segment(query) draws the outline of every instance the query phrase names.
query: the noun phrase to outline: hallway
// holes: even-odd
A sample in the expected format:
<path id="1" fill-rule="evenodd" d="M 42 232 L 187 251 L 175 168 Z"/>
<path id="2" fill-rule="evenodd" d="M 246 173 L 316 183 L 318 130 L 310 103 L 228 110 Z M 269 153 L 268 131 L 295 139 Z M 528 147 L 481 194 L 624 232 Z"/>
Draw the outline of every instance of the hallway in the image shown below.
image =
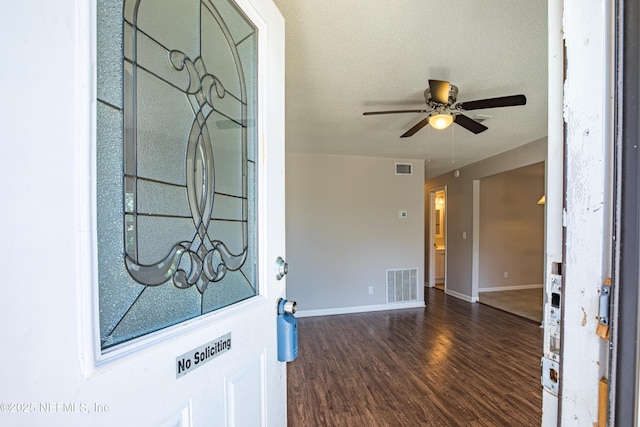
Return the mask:
<path id="1" fill-rule="evenodd" d="M 306 318 L 299 320 L 299 358 L 288 366 L 288 412 L 289 426 L 489 426 L 504 425 L 539 426 L 541 418 L 540 358 L 542 346 L 542 330 L 533 322 L 487 306 L 466 303 L 432 288 L 426 292 L 426 309 L 413 309 Z"/>

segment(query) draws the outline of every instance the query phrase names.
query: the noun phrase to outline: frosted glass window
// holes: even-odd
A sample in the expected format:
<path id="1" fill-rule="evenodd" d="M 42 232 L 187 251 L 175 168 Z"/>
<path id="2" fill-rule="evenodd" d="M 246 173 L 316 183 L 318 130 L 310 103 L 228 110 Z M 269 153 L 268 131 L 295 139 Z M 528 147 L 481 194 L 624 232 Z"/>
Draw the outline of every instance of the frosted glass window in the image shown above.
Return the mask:
<path id="1" fill-rule="evenodd" d="M 100 328 L 102 350 L 257 295 L 257 213 L 256 153 L 257 29 L 231 0 L 98 0 L 97 11 L 97 209 Z"/>

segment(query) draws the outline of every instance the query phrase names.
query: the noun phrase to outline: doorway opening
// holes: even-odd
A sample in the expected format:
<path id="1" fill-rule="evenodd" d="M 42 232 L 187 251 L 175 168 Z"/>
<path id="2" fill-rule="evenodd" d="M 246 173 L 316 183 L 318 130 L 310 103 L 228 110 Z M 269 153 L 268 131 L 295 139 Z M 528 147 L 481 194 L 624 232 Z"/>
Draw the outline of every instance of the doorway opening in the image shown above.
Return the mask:
<path id="1" fill-rule="evenodd" d="M 479 302 L 526 318 L 541 324 L 543 316 L 544 284 L 544 241 L 545 229 L 543 196 L 545 192 L 545 161 L 484 177 L 479 180 L 479 204 L 474 210 L 474 222 L 477 216 L 477 238 L 474 234 L 474 244 L 477 240 L 477 249 L 474 253 L 479 267 L 474 271 L 478 294 Z"/>
<path id="2" fill-rule="evenodd" d="M 429 265 L 429 287 L 433 287 L 446 292 L 446 228 L 447 206 L 446 187 L 435 189 L 430 192 L 430 220 Z"/>

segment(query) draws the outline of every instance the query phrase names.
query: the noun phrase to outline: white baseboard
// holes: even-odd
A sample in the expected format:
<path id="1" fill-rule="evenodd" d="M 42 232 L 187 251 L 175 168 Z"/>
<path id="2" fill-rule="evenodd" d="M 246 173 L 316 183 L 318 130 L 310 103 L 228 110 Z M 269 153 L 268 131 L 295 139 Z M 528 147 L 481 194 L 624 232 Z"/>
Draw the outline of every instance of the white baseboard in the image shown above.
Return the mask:
<path id="1" fill-rule="evenodd" d="M 478 292 L 490 292 L 503 291 L 516 290 L 531 289 L 542 288 L 544 284 L 530 284 L 526 285 L 504 286 L 478 288 Z"/>
<path id="2" fill-rule="evenodd" d="M 416 301 L 418 302 L 384 304 L 349 307 L 345 307 L 329 309 L 305 310 L 298 310 L 295 315 L 297 318 L 345 314 L 349 314 L 380 311 L 414 308 L 424 308 L 425 304 L 424 301 Z"/>
<path id="3" fill-rule="evenodd" d="M 454 291 L 447 289 L 445 291 L 446 294 L 463 300 L 468 302 L 473 303 L 477 302 L 480 299 L 477 297 L 473 297 Z"/>

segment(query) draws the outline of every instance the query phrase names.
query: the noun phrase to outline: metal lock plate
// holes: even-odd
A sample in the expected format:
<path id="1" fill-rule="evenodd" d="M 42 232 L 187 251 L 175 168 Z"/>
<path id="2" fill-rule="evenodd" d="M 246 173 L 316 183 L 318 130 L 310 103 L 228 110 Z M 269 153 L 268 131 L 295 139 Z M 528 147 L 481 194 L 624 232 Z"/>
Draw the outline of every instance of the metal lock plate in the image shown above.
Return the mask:
<path id="1" fill-rule="evenodd" d="M 548 391 L 555 395 L 558 395 L 559 367 L 558 362 L 552 360 L 546 357 L 542 357 L 541 361 L 542 371 L 541 378 L 541 382 L 544 388 Z"/>

